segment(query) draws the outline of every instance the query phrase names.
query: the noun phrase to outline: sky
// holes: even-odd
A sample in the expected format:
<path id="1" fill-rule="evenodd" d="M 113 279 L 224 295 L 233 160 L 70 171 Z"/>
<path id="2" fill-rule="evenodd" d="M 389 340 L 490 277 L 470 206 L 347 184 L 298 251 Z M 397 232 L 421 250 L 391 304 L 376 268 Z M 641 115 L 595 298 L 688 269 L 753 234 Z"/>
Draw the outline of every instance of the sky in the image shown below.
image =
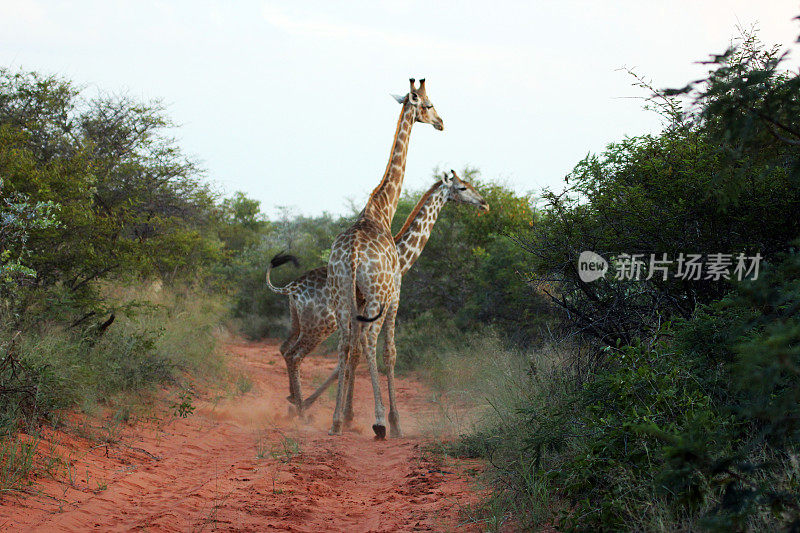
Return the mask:
<path id="1" fill-rule="evenodd" d="M 564 177 L 580 159 L 623 137 L 659 131 L 660 117 L 641 108 L 647 92 L 632 86 L 626 67 L 652 80 L 656 87 L 678 87 L 703 76 L 709 67 L 696 63 L 726 49 L 740 26 L 758 25 L 762 41 L 792 50 L 788 65 L 797 69 L 800 3 L 796 0 L 663 1 L 647 0 L 626 1 L 434 2 L 412 0 L 347 2 L 201 1 L 76 1 L 0 0 L 0 66 L 64 76 L 85 87 L 87 96 L 99 92 L 162 100 L 179 128 L 172 132 L 184 150 L 201 162 L 215 188 L 226 195 L 239 190 L 261 201 L 263 212 L 275 218 L 283 207 L 304 215 L 343 214 L 362 204 L 384 173 L 400 108 L 390 95 L 408 92 L 408 77 L 426 78 L 428 93 L 446 127 L 442 132 L 420 123 L 412 131 L 404 188 L 421 189 L 430 183 L 434 169 L 478 167 L 484 180 L 499 180 L 521 193 L 564 188 Z"/>

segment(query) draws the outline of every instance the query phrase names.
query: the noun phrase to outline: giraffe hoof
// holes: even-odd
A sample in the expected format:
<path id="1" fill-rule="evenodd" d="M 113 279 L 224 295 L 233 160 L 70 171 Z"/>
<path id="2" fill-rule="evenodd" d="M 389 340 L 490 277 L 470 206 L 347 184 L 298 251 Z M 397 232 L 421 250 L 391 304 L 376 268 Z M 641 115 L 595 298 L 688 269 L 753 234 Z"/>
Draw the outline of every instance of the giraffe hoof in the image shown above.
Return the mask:
<path id="1" fill-rule="evenodd" d="M 373 424 L 372 428 L 375 433 L 375 440 L 385 440 L 386 436 L 386 427 L 383 425 L 377 424 Z"/>

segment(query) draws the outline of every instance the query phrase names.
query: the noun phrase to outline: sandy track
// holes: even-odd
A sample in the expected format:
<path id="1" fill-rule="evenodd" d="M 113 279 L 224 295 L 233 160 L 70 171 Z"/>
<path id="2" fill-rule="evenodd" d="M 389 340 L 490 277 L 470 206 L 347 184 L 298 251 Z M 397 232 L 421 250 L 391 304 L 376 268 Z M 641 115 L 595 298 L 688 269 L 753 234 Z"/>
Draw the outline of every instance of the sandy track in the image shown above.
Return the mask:
<path id="1" fill-rule="evenodd" d="M 368 378 L 362 373 L 357 378 L 355 430 L 337 438 L 326 435 L 333 406 L 329 396 L 322 396 L 312 410 L 311 421 L 303 422 L 287 417 L 287 381 L 276 343 L 228 343 L 233 363 L 255 383 L 251 392 L 233 398 L 199 401 L 196 413 L 186 419 L 154 420 L 123 429 L 108 446 L 70 434 L 50 432 L 40 447 L 70 460 L 69 474 L 39 480 L 34 495 L 5 497 L 0 508 L 0 531 L 365 531 L 464 530 L 462 509 L 480 499 L 465 476 L 460 474 L 466 464 L 441 466 L 428 459 L 422 449 L 418 421 L 432 412 L 424 387 L 411 379 L 398 380 L 398 399 L 406 438 L 380 442 L 372 440 L 372 394 Z M 313 381 L 328 375 L 336 363 L 330 358 L 307 358 L 301 373 L 307 395 Z"/>

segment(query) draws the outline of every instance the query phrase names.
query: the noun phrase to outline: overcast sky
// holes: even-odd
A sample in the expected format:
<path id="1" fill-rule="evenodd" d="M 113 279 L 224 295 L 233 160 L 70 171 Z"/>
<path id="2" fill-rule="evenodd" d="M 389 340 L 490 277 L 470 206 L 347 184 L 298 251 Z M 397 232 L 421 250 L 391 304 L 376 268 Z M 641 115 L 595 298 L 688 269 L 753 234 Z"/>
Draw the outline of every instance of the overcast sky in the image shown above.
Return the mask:
<path id="1" fill-rule="evenodd" d="M 405 185 L 418 190 L 430 181 L 433 168 L 479 167 L 485 179 L 501 179 L 520 192 L 563 187 L 563 177 L 588 151 L 601 151 L 608 142 L 659 129 L 659 117 L 640 109 L 643 92 L 632 87 L 621 67 L 633 67 L 661 87 L 680 86 L 703 75 L 706 67 L 693 63 L 727 47 L 738 26 L 758 22 L 762 40 L 794 49 L 789 65 L 796 69 L 799 1 L 645 1 L 431 2 L 410 0 L 349 2 L 157 2 L 0 0 L 0 65 L 63 75 L 88 88 L 163 100 L 180 129 L 175 132 L 184 150 L 201 160 L 211 181 L 227 194 L 240 190 L 261 201 L 264 212 L 275 217 L 277 206 L 291 206 L 302 214 L 345 213 L 350 199 L 361 205 L 383 174 L 400 108 L 389 93 L 405 94 L 409 77 L 426 78 L 429 95 L 446 126 L 442 133 L 419 123 L 412 132 Z"/>

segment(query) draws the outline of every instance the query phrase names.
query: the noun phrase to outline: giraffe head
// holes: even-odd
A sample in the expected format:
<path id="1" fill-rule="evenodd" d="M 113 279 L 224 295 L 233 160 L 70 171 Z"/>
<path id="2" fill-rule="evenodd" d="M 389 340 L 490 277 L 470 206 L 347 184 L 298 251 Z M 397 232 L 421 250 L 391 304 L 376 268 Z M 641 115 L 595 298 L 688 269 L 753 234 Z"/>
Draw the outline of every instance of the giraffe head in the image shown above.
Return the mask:
<path id="1" fill-rule="evenodd" d="M 421 79 L 417 88 L 415 85 L 415 78 L 410 78 L 410 90 L 408 94 L 404 96 L 394 96 L 398 102 L 405 105 L 413 106 L 415 110 L 415 121 L 430 124 L 436 129 L 440 131 L 444 129 L 443 121 L 436 111 L 433 105 L 427 95 L 425 85 L 425 79 Z"/>
<path id="2" fill-rule="evenodd" d="M 483 212 L 489 212 L 489 205 L 473 186 L 468 182 L 459 178 L 454 170 L 450 170 L 450 175 L 445 171 L 442 181 L 444 186 L 448 188 L 448 200 L 457 203 L 464 203 L 478 206 Z"/>

